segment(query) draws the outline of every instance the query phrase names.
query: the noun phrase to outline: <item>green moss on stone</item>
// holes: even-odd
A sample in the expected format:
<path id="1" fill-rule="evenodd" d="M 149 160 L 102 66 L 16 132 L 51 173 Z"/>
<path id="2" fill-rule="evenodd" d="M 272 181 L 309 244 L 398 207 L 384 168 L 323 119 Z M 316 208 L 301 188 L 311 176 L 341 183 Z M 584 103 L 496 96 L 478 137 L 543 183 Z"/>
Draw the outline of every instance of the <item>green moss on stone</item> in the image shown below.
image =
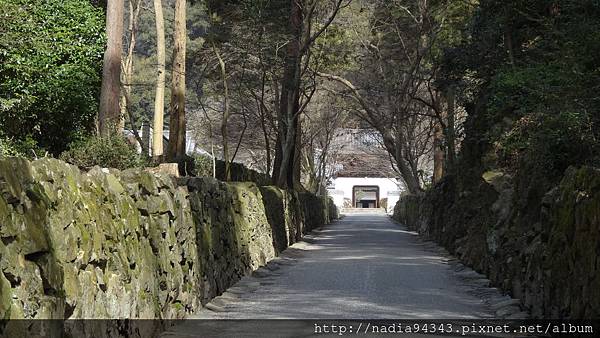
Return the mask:
<path id="1" fill-rule="evenodd" d="M 12 298 L 12 292 L 10 282 L 5 278 L 4 274 L 0 269 L 0 319 L 6 319 L 10 318 L 10 313 Z"/>

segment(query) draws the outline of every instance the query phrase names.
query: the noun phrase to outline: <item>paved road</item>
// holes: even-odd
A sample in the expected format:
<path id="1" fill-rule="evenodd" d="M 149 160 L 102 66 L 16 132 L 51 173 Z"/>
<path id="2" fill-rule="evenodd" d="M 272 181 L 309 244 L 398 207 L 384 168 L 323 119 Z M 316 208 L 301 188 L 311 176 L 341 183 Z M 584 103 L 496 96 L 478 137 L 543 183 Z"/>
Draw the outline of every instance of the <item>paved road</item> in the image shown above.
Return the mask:
<path id="1" fill-rule="evenodd" d="M 398 318 L 409 319 L 474 318 L 492 317 L 493 313 L 472 285 L 454 272 L 453 264 L 430 243 L 421 242 L 416 234 L 391 221 L 386 214 L 350 214 L 343 219 L 308 237 L 305 243 L 298 243 L 269 265 L 271 270 L 262 269 L 252 277 L 245 278 L 209 306 L 198 313 L 194 318 L 215 319 L 347 318 L 354 319 Z M 169 334 L 193 332 L 184 326 L 174 330 Z"/>

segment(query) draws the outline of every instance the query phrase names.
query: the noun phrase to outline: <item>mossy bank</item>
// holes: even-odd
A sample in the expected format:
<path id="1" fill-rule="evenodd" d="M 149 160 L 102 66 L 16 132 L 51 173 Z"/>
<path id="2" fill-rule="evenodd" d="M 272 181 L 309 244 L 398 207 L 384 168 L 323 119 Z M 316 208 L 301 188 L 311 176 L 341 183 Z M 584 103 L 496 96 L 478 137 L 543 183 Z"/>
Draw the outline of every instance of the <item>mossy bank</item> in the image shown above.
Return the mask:
<path id="1" fill-rule="evenodd" d="M 263 265 L 315 226 L 329 223 L 336 213 L 330 199 L 313 196 L 305 197 L 273 187 L 259 187 L 252 183 L 225 183 L 209 178 L 178 178 L 136 169 L 121 171 L 96 168 L 84 173 L 76 167 L 54 159 L 42 159 L 31 162 L 17 158 L 0 159 L 0 319 L 69 319 L 114 318 L 174 319 L 186 317 L 245 275 Z M 128 327 L 106 328 L 107 332 L 85 332 L 92 329 L 74 324 L 52 328 L 59 334 L 71 335 L 90 334 L 133 334 Z M 4 333 L 21 334 L 24 327 L 17 322 L 2 323 Z M 145 332 L 136 332 L 140 336 L 160 329 L 161 321 L 152 321 L 156 327 L 144 326 Z"/>
<path id="2" fill-rule="evenodd" d="M 455 179 L 449 176 L 431 191 L 421 196 L 405 196 L 396 205 L 394 218 L 443 245 L 464 262 L 480 272 L 487 274 L 492 282 L 521 300 L 521 306 L 537 318 L 562 318 L 579 319 L 600 317 L 600 169 L 584 166 L 579 168 L 571 167 L 566 171 L 561 181 L 539 198 L 526 193 L 529 189 L 524 189 L 510 176 L 499 171 L 487 171 L 468 189 L 459 189 Z"/>

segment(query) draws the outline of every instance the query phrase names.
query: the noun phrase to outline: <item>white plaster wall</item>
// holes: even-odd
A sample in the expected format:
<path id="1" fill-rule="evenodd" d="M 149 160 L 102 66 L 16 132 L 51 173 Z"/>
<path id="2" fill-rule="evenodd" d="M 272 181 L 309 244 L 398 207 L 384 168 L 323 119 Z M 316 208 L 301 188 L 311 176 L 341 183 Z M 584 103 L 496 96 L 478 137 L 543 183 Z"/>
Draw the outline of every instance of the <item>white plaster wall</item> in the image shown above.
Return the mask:
<path id="1" fill-rule="evenodd" d="M 353 186 L 378 186 L 380 190 L 380 199 L 384 198 L 388 198 L 388 213 L 392 210 L 399 197 L 399 188 L 398 181 L 393 178 L 367 178 L 345 177 L 339 177 L 333 180 L 332 184 L 329 188 L 329 194 L 333 199 L 338 208 L 343 208 L 345 198 L 352 200 Z"/>
<path id="2" fill-rule="evenodd" d="M 389 213 L 393 213 L 394 208 L 396 204 L 399 200 L 400 196 L 400 191 L 396 191 L 398 192 L 389 192 L 388 195 L 388 205 L 387 212 Z"/>
<path id="3" fill-rule="evenodd" d="M 328 195 L 332 198 L 335 205 L 340 209 L 343 207 L 344 203 L 344 192 L 340 190 L 329 189 L 328 191 Z"/>

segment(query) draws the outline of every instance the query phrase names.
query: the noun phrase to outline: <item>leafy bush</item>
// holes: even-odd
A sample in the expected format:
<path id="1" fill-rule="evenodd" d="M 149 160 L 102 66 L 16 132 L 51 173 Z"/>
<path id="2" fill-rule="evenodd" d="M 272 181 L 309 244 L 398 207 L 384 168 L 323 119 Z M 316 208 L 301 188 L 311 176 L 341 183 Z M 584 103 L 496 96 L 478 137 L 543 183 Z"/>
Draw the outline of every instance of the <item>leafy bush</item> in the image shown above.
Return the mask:
<path id="1" fill-rule="evenodd" d="M 3 157 L 14 156 L 18 156 L 21 154 L 19 154 L 11 140 L 8 139 L 3 137 L 0 137 L 0 158 Z"/>
<path id="2" fill-rule="evenodd" d="M 493 93 L 488 108 L 488 120 L 499 121 L 486 135 L 494 142 L 496 152 L 501 165 L 516 170 L 520 167 L 538 170 L 551 178 L 559 178 L 569 165 L 576 165 L 590 164 L 590 160 L 599 152 L 597 124 L 593 119 L 595 104 L 589 101 L 591 94 L 586 92 L 588 86 L 586 76 L 572 73 L 573 66 L 557 62 L 547 64 L 531 63 L 521 67 L 509 67 L 500 72 L 492 82 Z"/>
<path id="3" fill-rule="evenodd" d="M 485 168 L 498 169 L 527 180 L 535 176 L 551 185 L 557 183 L 568 166 L 597 165 L 600 158 L 600 98 L 598 91 L 600 80 L 600 1 L 563 0 L 549 7 L 549 3 L 543 0 L 515 1 L 488 0 L 481 1 L 471 21 L 470 37 L 446 55 L 443 70 L 445 80 L 459 88 L 458 102 L 463 101 L 469 115 L 465 128 L 465 136 L 460 160 L 465 168 Z"/>
<path id="4" fill-rule="evenodd" d="M 104 44 L 104 15 L 102 9 L 95 7 L 87 0 L 46 1 L 42 0 L 0 0 L 0 90 L 0 132 L 16 143 L 34 141 L 34 145 L 42 147 L 55 155 L 64 151 L 71 142 L 91 133 L 97 109 Z M 24 155 L 32 156 L 30 151 Z"/>
<path id="5" fill-rule="evenodd" d="M 523 164 L 522 160 L 530 162 L 528 166 L 532 166 L 548 175 L 559 177 L 568 166 L 590 164 L 595 155 L 600 154 L 600 145 L 597 141 L 594 124 L 589 115 L 581 112 L 566 111 L 553 114 L 533 114 L 525 116 L 514 123 L 513 128 L 504 133 L 495 144 L 495 151 L 499 155 L 500 163 L 507 167 L 515 169 Z"/>
<path id="6" fill-rule="evenodd" d="M 61 154 L 60 158 L 65 161 L 83 168 L 90 168 L 97 165 L 103 167 L 122 169 L 145 166 L 146 162 L 137 151 L 133 145 L 129 144 L 125 138 L 121 136 L 107 137 L 109 138 L 92 137 L 80 142 L 73 143 L 69 149 Z"/>
<path id="7" fill-rule="evenodd" d="M 194 156 L 194 160 L 195 170 L 194 174 L 197 176 L 202 177 L 212 177 L 213 175 L 213 161 L 211 157 L 200 155 L 196 155 L 198 156 Z"/>
<path id="8" fill-rule="evenodd" d="M 0 157 L 14 156 L 32 158 L 40 157 L 46 155 L 46 151 L 38 146 L 36 141 L 29 137 L 23 138 L 25 139 L 15 141 L 15 140 L 5 137 L 0 136 Z"/>

